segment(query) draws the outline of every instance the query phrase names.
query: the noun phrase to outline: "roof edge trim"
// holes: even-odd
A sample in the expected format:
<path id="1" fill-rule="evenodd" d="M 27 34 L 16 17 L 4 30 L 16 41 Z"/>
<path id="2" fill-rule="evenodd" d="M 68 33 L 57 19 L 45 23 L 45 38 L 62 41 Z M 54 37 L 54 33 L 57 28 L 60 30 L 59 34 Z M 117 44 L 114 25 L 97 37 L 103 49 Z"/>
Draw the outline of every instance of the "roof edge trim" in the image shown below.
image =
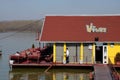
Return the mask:
<path id="1" fill-rule="evenodd" d="M 41 41 L 41 43 L 96 43 L 98 42 L 92 41 Z M 116 41 L 101 41 L 99 42 L 97 43 L 120 43 L 120 42 Z"/>
<path id="2" fill-rule="evenodd" d="M 43 22 L 40 35 L 39 41 L 41 41 L 41 39 L 42 35 L 45 22 L 46 18 L 46 16 L 43 21 Z"/>
<path id="3" fill-rule="evenodd" d="M 47 14 L 44 16 L 120 16 L 120 14 Z"/>

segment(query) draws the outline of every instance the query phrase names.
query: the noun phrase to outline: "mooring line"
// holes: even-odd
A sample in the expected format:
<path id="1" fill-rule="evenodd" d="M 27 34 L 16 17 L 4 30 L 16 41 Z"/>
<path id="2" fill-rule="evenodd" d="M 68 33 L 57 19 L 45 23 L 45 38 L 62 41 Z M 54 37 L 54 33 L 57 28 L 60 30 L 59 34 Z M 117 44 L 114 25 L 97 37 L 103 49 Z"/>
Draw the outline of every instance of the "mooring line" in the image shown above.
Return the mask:
<path id="1" fill-rule="evenodd" d="M 48 71 L 52 66 L 51 64 L 44 72 L 48 72 Z"/>

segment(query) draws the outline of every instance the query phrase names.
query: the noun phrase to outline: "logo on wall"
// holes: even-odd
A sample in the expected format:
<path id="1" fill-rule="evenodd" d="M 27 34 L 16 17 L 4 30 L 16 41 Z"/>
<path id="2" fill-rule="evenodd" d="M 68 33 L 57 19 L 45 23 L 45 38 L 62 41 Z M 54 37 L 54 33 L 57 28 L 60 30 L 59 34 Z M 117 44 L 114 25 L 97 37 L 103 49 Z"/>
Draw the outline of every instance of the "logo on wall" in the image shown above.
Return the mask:
<path id="1" fill-rule="evenodd" d="M 90 25 L 86 25 L 87 32 L 91 32 L 89 33 L 94 32 L 98 33 L 101 32 L 105 32 L 103 33 L 107 32 L 107 28 L 101 27 L 97 27 L 92 24 L 94 23 L 90 23 Z"/>

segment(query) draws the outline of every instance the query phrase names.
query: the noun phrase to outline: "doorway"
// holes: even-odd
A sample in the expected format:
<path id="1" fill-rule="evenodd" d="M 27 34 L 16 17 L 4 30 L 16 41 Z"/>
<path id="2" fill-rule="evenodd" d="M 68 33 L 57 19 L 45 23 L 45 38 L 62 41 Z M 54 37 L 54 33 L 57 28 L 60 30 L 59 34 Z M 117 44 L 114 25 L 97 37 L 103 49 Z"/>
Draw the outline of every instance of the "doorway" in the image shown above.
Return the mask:
<path id="1" fill-rule="evenodd" d="M 103 46 L 96 46 L 95 49 L 95 59 L 96 63 L 103 63 Z"/>

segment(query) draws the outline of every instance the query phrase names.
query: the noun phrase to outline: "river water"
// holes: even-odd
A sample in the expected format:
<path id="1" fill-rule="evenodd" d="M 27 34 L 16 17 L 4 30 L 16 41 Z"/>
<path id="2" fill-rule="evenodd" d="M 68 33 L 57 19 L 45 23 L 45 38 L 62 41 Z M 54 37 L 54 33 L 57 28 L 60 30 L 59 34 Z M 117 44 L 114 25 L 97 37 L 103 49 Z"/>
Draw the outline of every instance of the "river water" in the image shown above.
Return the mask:
<path id="1" fill-rule="evenodd" d="M 37 68 L 38 69 L 34 68 L 29 68 L 25 69 L 21 68 L 14 69 L 11 71 L 9 67 L 9 55 L 15 53 L 16 51 L 20 51 L 31 47 L 34 43 L 37 48 L 39 45 L 38 41 L 34 40 L 36 39 L 36 33 L 30 32 L 19 33 L 13 32 L 7 32 L 5 33 L 0 33 L 0 49 L 2 49 L 2 55 L 0 57 L 0 80 L 89 80 L 89 73 L 91 70 L 72 69 L 53 69 L 49 70 L 46 74 L 45 71 L 44 73 L 45 69 Z"/>

